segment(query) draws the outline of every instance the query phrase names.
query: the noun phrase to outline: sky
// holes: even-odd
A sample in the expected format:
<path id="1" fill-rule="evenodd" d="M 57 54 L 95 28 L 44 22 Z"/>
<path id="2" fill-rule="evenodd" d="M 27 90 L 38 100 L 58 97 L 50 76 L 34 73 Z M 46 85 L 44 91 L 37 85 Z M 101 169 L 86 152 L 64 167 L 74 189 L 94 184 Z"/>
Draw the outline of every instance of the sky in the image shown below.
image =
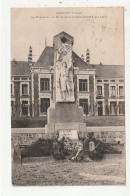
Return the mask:
<path id="1" fill-rule="evenodd" d="M 123 28 L 124 30 L 123 17 L 123 8 L 119 7 L 117 8 L 12 8 L 11 11 L 11 60 L 15 59 L 21 61 L 26 61 L 29 49 L 29 46 L 32 46 L 33 52 L 33 60 L 36 61 L 45 47 L 45 38 L 48 46 L 53 46 L 53 36 L 63 31 L 64 31 L 74 37 L 73 51 L 76 52 L 80 57 L 83 53 L 84 57 L 87 47 L 90 51 L 90 64 L 98 64 L 102 61 L 102 64 L 121 65 L 124 65 L 124 35 Z"/>

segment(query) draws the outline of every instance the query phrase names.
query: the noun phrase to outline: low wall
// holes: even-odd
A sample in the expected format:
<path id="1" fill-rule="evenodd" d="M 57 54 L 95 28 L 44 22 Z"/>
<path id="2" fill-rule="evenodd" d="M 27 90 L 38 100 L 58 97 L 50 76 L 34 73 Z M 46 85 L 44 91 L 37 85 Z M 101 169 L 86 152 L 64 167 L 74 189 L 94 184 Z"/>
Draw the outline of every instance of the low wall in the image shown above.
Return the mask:
<path id="1" fill-rule="evenodd" d="M 79 132 L 79 138 L 83 138 L 89 134 L 93 134 L 95 138 L 107 143 L 125 143 L 125 127 L 123 126 L 111 126 L 109 127 L 86 127 L 86 132 Z M 53 136 L 54 135 L 50 133 L 48 134 L 45 133 L 45 128 L 12 128 L 11 131 L 11 136 L 12 144 L 14 144 L 18 143 L 21 145 L 30 145 L 31 143 L 36 141 L 40 138 L 45 139 L 52 138 Z"/>
<path id="2" fill-rule="evenodd" d="M 43 138 L 47 139 L 46 138 L 46 134 L 44 132 L 44 128 L 12 128 L 11 131 L 11 140 L 12 144 L 20 143 L 18 144 L 23 145 L 29 145 L 33 142 L 37 141 L 40 138 L 44 139 Z"/>
<path id="3" fill-rule="evenodd" d="M 98 139 L 102 141 L 102 142 L 109 143 L 119 143 L 124 144 L 125 142 L 125 127 L 123 126 L 108 126 L 104 127 L 86 127 L 87 133 L 92 133 L 96 139 Z"/>

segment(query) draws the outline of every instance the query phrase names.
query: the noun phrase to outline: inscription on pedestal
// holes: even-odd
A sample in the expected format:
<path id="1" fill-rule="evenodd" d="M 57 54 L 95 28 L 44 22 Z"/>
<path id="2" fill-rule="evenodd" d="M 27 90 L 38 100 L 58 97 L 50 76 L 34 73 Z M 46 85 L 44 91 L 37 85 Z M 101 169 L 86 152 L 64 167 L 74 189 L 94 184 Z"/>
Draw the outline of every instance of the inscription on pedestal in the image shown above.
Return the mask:
<path id="1" fill-rule="evenodd" d="M 78 139 L 78 135 L 77 130 L 74 130 L 70 129 L 72 130 L 68 129 L 70 130 L 64 129 L 62 130 L 58 130 L 59 134 L 59 136 L 60 140 L 63 136 L 67 137 L 71 139 Z"/>

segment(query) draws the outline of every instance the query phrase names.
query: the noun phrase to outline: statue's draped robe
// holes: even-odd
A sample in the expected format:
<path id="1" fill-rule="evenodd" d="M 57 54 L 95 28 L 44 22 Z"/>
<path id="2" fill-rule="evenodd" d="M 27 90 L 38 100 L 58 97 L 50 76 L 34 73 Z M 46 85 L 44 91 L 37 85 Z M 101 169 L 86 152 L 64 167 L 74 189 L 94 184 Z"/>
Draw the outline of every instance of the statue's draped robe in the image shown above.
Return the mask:
<path id="1" fill-rule="evenodd" d="M 62 45 L 58 50 L 57 60 L 56 65 L 58 69 L 58 74 L 60 91 L 62 92 L 66 92 L 66 96 L 71 96 L 71 92 L 70 95 L 68 95 L 68 91 L 72 91 L 74 87 L 73 82 L 73 72 L 72 55 L 72 46 L 68 44 L 62 44 Z"/>

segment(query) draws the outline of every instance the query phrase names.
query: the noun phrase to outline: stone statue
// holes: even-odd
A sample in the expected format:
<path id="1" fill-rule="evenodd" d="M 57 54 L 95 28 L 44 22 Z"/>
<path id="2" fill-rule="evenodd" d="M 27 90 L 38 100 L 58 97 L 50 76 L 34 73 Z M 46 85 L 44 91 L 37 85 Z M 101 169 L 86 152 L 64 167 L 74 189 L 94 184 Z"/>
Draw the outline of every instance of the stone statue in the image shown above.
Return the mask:
<path id="1" fill-rule="evenodd" d="M 73 76 L 73 72 L 72 55 L 72 46 L 65 42 L 67 41 L 65 37 L 64 37 L 62 38 L 61 39 L 62 44 L 61 46 L 58 50 L 57 55 L 56 66 L 58 70 L 58 77 L 57 81 L 59 82 L 59 86 L 60 90 L 61 98 L 63 101 L 68 101 L 74 98 L 73 96 L 74 92 Z"/>

